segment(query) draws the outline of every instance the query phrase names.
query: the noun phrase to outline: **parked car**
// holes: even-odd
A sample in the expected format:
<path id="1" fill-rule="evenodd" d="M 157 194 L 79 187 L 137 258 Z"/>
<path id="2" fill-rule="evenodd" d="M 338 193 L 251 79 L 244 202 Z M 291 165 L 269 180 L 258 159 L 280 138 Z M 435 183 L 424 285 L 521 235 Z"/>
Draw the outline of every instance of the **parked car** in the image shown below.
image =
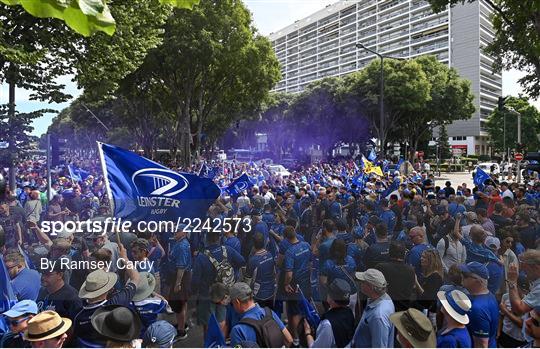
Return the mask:
<path id="1" fill-rule="evenodd" d="M 483 163 L 479 163 L 475 169 L 472 173 L 473 179 L 475 176 L 476 172 L 476 168 L 480 168 L 485 172 L 489 174 L 499 175 L 501 172 L 500 167 L 498 163 L 490 162 L 487 162 Z"/>
<path id="2" fill-rule="evenodd" d="M 270 165 L 268 166 L 267 167 L 268 171 L 273 175 L 277 175 L 283 177 L 281 178 L 289 177 L 291 174 L 284 166 L 280 165 Z"/>

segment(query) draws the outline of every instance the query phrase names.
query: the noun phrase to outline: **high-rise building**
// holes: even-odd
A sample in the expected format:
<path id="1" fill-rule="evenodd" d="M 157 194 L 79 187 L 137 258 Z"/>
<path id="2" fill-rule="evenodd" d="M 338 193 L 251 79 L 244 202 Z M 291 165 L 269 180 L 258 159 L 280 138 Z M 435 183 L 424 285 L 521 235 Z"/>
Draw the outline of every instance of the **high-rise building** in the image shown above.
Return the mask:
<path id="1" fill-rule="evenodd" d="M 468 120 L 455 122 L 447 128 L 451 146 L 457 152 L 461 151 L 465 154 L 485 154 L 489 152 L 487 141 L 488 136 L 484 125 L 488 116 L 497 105 L 497 99 L 502 93 L 502 76 L 492 72 L 493 59 L 481 50 L 494 39 L 494 33 L 490 18 L 492 10 L 483 0 L 456 6 L 436 14 L 425 0 L 342 0 L 269 35 L 280 64 L 283 77 L 273 91 L 300 92 L 311 82 L 325 77 L 344 75 L 361 69 L 377 56 L 355 46 L 358 42 L 382 54 L 394 57 L 411 58 L 426 54 L 436 55 L 439 60 L 456 69 L 462 77 L 470 80 L 475 99 L 476 113 Z"/>

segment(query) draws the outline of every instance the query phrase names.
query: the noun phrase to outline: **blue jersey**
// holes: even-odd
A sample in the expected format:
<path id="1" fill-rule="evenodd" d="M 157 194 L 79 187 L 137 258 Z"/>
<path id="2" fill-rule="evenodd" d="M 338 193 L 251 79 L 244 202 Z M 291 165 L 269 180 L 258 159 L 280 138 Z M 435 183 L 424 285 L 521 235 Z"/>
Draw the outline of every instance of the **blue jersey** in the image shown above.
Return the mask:
<path id="1" fill-rule="evenodd" d="M 310 245 L 307 243 L 298 241 L 289 247 L 285 254 L 284 263 L 284 270 L 287 272 L 292 271 L 293 277 L 291 284 L 294 287 L 297 283 L 305 294 L 310 294 L 310 266 L 311 254 Z"/>
<path id="2" fill-rule="evenodd" d="M 455 328 L 450 331 L 444 334 L 439 334 L 437 337 L 437 348 L 472 348 L 472 342 L 469 333 L 466 328 Z"/>
<path id="3" fill-rule="evenodd" d="M 336 238 L 333 235 L 322 242 L 319 246 L 319 266 L 322 268 L 323 265 L 326 260 L 330 259 L 330 249 L 333 243 Z"/>
<path id="4" fill-rule="evenodd" d="M 276 286 L 275 283 L 275 262 L 272 254 L 265 250 L 256 253 L 249 259 L 246 271 L 246 275 L 251 278 L 255 275 L 255 279 L 253 281 L 253 292 L 255 300 L 266 300 L 274 296 Z"/>
<path id="5" fill-rule="evenodd" d="M 18 300 L 31 300 L 36 301 L 41 287 L 41 277 L 39 273 L 35 270 L 27 268 L 23 268 L 11 281 L 13 291 Z"/>
<path id="6" fill-rule="evenodd" d="M 353 242 L 347 245 L 347 255 L 352 257 L 355 263 L 356 267 L 356 271 L 363 271 L 366 269 L 365 266 L 363 262 L 363 257 L 366 251 L 357 244 Z"/>
<path id="7" fill-rule="evenodd" d="M 164 313 L 167 303 L 163 299 L 156 297 L 152 297 L 154 298 L 149 298 L 139 301 L 131 303 L 131 308 L 137 311 L 140 317 L 142 325 L 141 330 L 141 337 L 148 327 L 157 320 L 159 313 Z"/>
<path id="8" fill-rule="evenodd" d="M 191 250 L 189 240 L 185 238 L 175 241 L 172 245 L 168 257 L 171 264 L 175 268 L 185 269 L 187 271 L 191 270 L 192 266 Z"/>
<path id="9" fill-rule="evenodd" d="M 336 235 L 336 239 L 341 240 L 342 240 L 347 244 L 351 243 L 353 240 L 352 234 L 351 233 L 346 231 L 341 231 L 343 232 L 337 232 Z"/>
<path id="10" fill-rule="evenodd" d="M 489 261 L 486 266 L 488 270 L 489 275 L 488 284 L 488 288 L 491 293 L 496 294 L 500 288 L 502 283 L 504 280 L 504 267 L 503 265 L 493 261 Z"/>
<path id="11" fill-rule="evenodd" d="M 496 338 L 499 319 L 499 305 L 494 295 L 490 293 L 486 294 L 480 295 L 468 295 L 472 303 L 471 311 L 468 314 L 470 321 L 467 327 L 471 337 L 489 338 L 489 342 L 488 347 L 493 348 L 497 348 Z"/>
<path id="12" fill-rule="evenodd" d="M 224 237 L 223 242 L 224 245 L 232 248 L 238 252 L 239 253 L 241 253 L 241 243 L 237 236 L 233 236 L 231 237 Z"/>
<path id="13" fill-rule="evenodd" d="M 231 347 L 240 346 L 242 342 L 257 342 L 257 338 L 255 330 L 252 326 L 246 324 L 238 323 L 232 327 L 230 335 L 231 341 Z M 242 314 L 242 319 L 247 318 L 258 320 L 261 320 L 265 315 L 265 310 L 255 303 L 255 306 Z M 285 327 L 283 323 L 276 314 L 272 310 L 272 316 L 282 331 Z"/>
<path id="14" fill-rule="evenodd" d="M 356 267 L 355 263 L 352 257 L 346 256 L 344 265 L 337 265 L 334 260 L 327 260 L 324 264 L 320 274 L 327 277 L 327 284 L 329 285 L 337 278 L 342 279 L 348 282 L 351 288 L 351 294 L 356 292 L 356 285 L 354 280 L 353 280 Z"/>
<path id="15" fill-rule="evenodd" d="M 391 210 L 386 210 L 388 211 L 383 211 L 380 215 L 380 220 L 381 218 L 382 222 L 386 224 L 388 233 L 391 234 L 394 230 L 394 228 L 396 224 L 396 217 L 395 213 Z"/>

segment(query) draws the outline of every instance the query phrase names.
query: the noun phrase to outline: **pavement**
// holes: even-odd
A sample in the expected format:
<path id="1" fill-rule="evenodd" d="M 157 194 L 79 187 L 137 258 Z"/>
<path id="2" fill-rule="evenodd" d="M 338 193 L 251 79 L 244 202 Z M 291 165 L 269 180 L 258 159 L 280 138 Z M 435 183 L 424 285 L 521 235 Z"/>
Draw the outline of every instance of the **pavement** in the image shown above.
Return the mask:
<path id="1" fill-rule="evenodd" d="M 463 184 L 461 183 L 466 183 L 468 188 L 474 188 L 472 173 L 468 172 L 455 172 L 449 173 L 441 172 L 440 176 L 435 175 L 435 185 L 444 188 L 446 180 L 452 182 L 452 187 L 457 188 L 457 186 Z"/>

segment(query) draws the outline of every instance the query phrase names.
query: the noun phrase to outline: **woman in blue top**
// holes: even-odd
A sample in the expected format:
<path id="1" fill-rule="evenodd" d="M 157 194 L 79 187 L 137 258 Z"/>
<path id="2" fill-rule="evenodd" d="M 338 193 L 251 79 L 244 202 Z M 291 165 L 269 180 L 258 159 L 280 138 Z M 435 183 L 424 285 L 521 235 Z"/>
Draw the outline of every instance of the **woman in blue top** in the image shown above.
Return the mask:
<path id="1" fill-rule="evenodd" d="M 352 293 L 356 293 L 356 284 L 353 278 L 353 276 L 356 270 L 356 265 L 353 258 L 347 254 L 347 246 L 344 240 L 335 239 L 329 251 L 331 259 L 325 261 L 321 270 L 320 281 L 323 290 L 327 285 L 331 284 L 335 278 L 339 278 L 347 281 L 351 287 Z"/>
<path id="2" fill-rule="evenodd" d="M 467 295 L 458 290 L 454 290 L 446 292 L 440 291 L 437 296 L 442 305 L 441 310 L 444 317 L 443 323 L 445 324 L 445 328 L 441 329 L 437 334 L 437 348 L 468 348 L 472 347 L 472 342 L 466 326 L 469 322 L 469 318 L 467 314 L 470 311 L 472 304 Z"/>

